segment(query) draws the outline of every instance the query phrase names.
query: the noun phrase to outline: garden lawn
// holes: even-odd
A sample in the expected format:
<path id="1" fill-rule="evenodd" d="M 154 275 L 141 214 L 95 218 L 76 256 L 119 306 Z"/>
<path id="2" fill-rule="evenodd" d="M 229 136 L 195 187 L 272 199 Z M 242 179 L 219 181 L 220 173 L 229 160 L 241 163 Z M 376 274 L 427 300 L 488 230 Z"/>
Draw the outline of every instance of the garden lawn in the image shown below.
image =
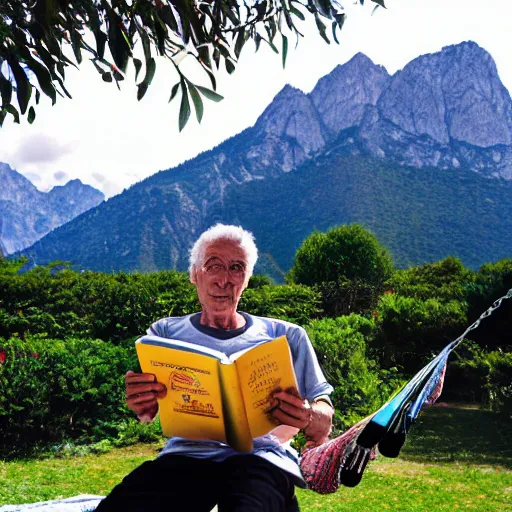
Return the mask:
<path id="1" fill-rule="evenodd" d="M 360 484 L 354 488 L 342 488 L 335 494 L 323 496 L 309 491 L 297 490 L 302 511 L 332 511 L 336 512 L 427 511 L 431 512 L 461 510 L 484 512 L 512 511 L 512 424 L 491 413 L 473 408 L 451 407 L 431 407 L 423 413 L 414 426 L 398 460 L 380 457 L 369 466 Z M 104 495 L 133 468 L 156 455 L 160 447 L 156 445 L 137 445 L 131 447 L 116 449 L 108 453 L 75 457 L 35 459 L 0 462 L 0 504 L 32 502 L 72 496 L 83 493 Z"/>

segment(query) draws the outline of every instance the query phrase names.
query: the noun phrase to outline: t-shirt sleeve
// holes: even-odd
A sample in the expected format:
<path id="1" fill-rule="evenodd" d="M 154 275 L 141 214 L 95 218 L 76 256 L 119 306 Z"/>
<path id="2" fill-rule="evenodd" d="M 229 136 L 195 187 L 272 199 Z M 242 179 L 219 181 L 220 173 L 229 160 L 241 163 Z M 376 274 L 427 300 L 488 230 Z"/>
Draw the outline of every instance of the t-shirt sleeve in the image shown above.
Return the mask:
<path id="1" fill-rule="evenodd" d="M 302 327 L 294 326 L 286 332 L 294 362 L 294 366 L 301 395 L 309 400 L 312 400 L 322 395 L 329 395 L 333 392 L 333 388 L 326 380 L 311 342 L 305 330 Z"/>
<path id="2" fill-rule="evenodd" d="M 150 335 L 154 336 L 165 337 L 165 324 L 164 319 L 160 319 L 152 324 L 151 325 L 147 330 L 147 334 Z"/>

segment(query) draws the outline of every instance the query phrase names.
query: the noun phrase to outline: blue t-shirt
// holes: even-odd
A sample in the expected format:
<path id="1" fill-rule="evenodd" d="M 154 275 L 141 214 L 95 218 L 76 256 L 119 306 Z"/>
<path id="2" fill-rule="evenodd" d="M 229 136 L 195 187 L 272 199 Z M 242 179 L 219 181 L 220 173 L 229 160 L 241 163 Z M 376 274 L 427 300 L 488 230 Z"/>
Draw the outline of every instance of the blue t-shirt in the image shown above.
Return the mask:
<path id="1" fill-rule="evenodd" d="M 322 395 L 330 395 L 334 389 L 326 381 L 307 333 L 302 327 L 280 320 L 255 316 L 244 313 L 248 328 L 240 330 L 240 334 L 226 339 L 211 336 L 194 326 L 193 315 L 163 318 L 152 324 L 146 333 L 153 335 L 185 341 L 224 352 L 227 356 L 262 342 L 286 335 L 290 347 L 300 393 L 304 397 L 311 400 Z M 253 454 L 261 457 L 293 475 L 296 484 L 302 487 L 306 485 L 299 469 L 297 452 L 287 444 L 281 445 L 276 437 L 270 433 L 254 440 Z M 191 440 L 179 437 L 170 437 L 160 455 L 177 454 L 219 461 L 241 454 L 228 445 L 217 441 Z"/>

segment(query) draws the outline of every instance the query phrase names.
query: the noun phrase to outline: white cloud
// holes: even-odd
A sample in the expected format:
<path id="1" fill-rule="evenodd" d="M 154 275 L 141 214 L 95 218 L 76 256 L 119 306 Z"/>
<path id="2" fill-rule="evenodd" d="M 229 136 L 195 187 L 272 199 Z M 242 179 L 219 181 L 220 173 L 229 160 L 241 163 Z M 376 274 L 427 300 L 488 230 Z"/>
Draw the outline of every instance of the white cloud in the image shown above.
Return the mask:
<path id="1" fill-rule="evenodd" d="M 52 164 L 56 162 L 66 154 L 71 152 L 72 148 L 70 143 L 61 144 L 56 138 L 42 133 L 36 133 L 28 136 L 22 139 L 14 153 L 13 158 L 17 165 L 30 164 L 37 164 L 41 165 Z"/>
<path id="2" fill-rule="evenodd" d="M 54 179 L 58 182 L 69 181 L 69 177 L 67 173 L 63 171 L 56 171 L 53 175 Z"/>
<path id="3" fill-rule="evenodd" d="M 95 172 L 91 173 L 91 175 L 94 179 L 100 183 L 102 183 L 106 180 L 105 176 L 99 173 Z"/>

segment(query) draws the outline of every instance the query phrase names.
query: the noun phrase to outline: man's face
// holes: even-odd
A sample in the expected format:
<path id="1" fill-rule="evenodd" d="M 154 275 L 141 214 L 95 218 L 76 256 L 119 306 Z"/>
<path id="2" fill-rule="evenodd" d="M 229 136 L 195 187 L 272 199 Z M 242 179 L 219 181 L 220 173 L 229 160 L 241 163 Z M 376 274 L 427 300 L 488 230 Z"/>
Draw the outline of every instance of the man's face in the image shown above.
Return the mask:
<path id="1" fill-rule="evenodd" d="M 231 240 L 219 240 L 206 247 L 205 253 L 202 261 L 198 267 L 193 267 L 191 274 L 191 282 L 196 285 L 199 300 L 202 306 L 203 311 L 210 315 L 227 317 L 234 314 L 243 291 L 247 286 L 248 281 L 247 272 L 247 257 L 245 253 L 237 243 Z"/>

